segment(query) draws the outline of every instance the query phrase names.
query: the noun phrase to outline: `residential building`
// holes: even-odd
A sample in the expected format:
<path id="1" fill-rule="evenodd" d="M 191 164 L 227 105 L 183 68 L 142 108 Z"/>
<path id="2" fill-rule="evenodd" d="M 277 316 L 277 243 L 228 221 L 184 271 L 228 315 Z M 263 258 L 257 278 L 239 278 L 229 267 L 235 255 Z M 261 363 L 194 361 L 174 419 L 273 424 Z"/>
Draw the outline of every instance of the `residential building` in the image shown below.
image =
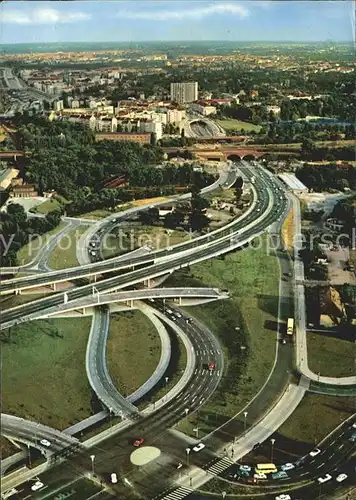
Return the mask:
<path id="1" fill-rule="evenodd" d="M 147 121 L 141 121 L 139 127 L 139 131 L 141 132 L 145 132 L 154 133 L 156 137 L 156 140 L 160 140 L 162 138 L 163 134 L 163 130 L 162 123 L 157 121 L 149 120 L 145 120 Z"/>
<path id="2" fill-rule="evenodd" d="M 209 105 L 204 102 L 197 102 L 199 103 L 194 103 L 190 106 L 193 110 L 198 112 L 199 113 L 204 116 L 207 116 L 212 114 L 216 114 L 216 107 L 212 106 Z"/>
<path id="3" fill-rule="evenodd" d="M 55 102 L 54 100 L 53 107 L 54 111 L 60 111 L 64 109 L 64 105 L 63 100 L 56 100 Z"/>
<path id="4" fill-rule="evenodd" d="M 34 197 L 38 196 L 38 194 L 35 188 L 35 185 L 31 184 L 25 184 L 23 180 L 24 179 L 14 179 L 11 183 L 11 190 L 9 194 L 11 198 L 23 198 Z"/>
<path id="5" fill-rule="evenodd" d="M 173 109 L 168 109 L 167 112 L 167 123 L 172 123 L 174 124 L 179 123 L 184 120 L 186 116 L 186 112 L 185 110 Z"/>
<path id="6" fill-rule="evenodd" d="M 170 91 L 171 101 L 183 104 L 192 102 L 197 101 L 198 97 L 198 82 L 183 82 L 179 83 L 170 83 Z"/>

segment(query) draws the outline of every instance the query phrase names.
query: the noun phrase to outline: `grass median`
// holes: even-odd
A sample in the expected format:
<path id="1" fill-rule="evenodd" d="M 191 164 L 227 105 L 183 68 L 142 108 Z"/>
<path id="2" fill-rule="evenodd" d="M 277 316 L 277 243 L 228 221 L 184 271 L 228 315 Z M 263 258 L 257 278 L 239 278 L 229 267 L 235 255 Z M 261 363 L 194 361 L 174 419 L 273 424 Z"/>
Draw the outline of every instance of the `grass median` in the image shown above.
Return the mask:
<path id="1" fill-rule="evenodd" d="M 141 386 L 152 374 L 158 364 L 160 358 L 161 346 L 159 335 L 154 325 L 147 316 L 137 310 L 112 314 L 110 317 L 109 333 L 107 345 L 107 355 L 109 372 L 114 384 L 121 394 L 128 396 Z"/>
<path id="2" fill-rule="evenodd" d="M 199 426 L 203 434 L 208 432 L 234 415 L 245 406 L 264 384 L 272 369 L 275 356 L 275 331 L 278 312 L 278 290 L 279 270 L 276 258 L 267 254 L 265 243 L 267 237 L 262 237 L 263 246 L 258 249 L 249 248 L 243 251 L 238 251 L 225 256 L 192 266 L 188 272 L 180 272 L 165 282 L 165 286 L 210 286 L 229 289 L 230 299 L 204 305 L 189 308 L 189 314 L 195 317 L 209 327 L 212 332 L 216 334 L 223 348 L 225 363 L 223 378 L 216 392 L 200 411 L 179 425 L 179 429 L 194 435 L 191 428 Z"/>
<path id="3" fill-rule="evenodd" d="M 49 237 L 53 236 L 63 229 L 67 225 L 65 222 L 61 222 L 57 227 L 50 231 L 34 239 L 29 243 L 23 246 L 17 253 L 17 260 L 19 265 L 24 265 L 34 260 L 42 248 L 47 242 Z"/>
<path id="4" fill-rule="evenodd" d="M 50 254 L 48 260 L 48 264 L 51 269 L 58 270 L 77 266 L 78 262 L 76 254 L 77 244 L 80 238 L 83 234 L 89 227 L 86 225 L 82 225 L 68 232 L 60 240 L 57 245 Z"/>
<path id="5" fill-rule="evenodd" d="M 335 377 L 352 377 L 355 373 L 356 344 L 348 339 L 342 338 L 341 334 L 336 333 L 332 334 L 317 332 L 308 332 L 307 336 L 308 358 L 309 368 L 314 372 L 322 376 Z"/>
<path id="6" fill-rule="evenodd" d="M 331 432 L 343 421 L 354 413 L 354 397 L 344 397 L 321 395 L 306 393 L 301 402 L 293 413 L 279 429 L 274 436 L 276 440 L 275 451 L 276 456 L 284 451 L 289 453 L 291 457 L 296 456 L 301 456 L 307 453 L 317 444 Z"/>
<path id="7" fill-rule="evenodd" d="M 32 321 L 11 328 L 10 336 L 6 333 L 6 342 L 2 339 L 2 412 L 11 414 L 39 422 L 59 429 L 63 429 L 91 415 L 91 390 L 85 374 L 85 355 L 91 320 L 90 318 L 62 318 L 58 319 Z"/>
<path id="8" fill-rule="evenodd" d="M 119 226 L 110 234 L 106 237 L 102 248 L 103 258 L 108 258 L 125 253 L 129 252 L 148 244 L 152 250 L 157 250 L 172 246 L 183 242 L 189 240 L 191 235 L 184 231 L 166 229 L 161 226 L 150 226 L 132 223 L 133 224 L 124 224 Z"/>

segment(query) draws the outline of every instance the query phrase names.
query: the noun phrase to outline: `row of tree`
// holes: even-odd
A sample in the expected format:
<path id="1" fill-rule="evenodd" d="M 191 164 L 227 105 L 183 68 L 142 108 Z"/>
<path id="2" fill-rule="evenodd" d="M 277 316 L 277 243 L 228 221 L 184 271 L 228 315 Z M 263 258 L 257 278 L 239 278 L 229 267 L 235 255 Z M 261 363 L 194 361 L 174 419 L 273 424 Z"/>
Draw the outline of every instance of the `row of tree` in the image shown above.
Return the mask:
<path id="1" fill-rule="evenodd" d="M 351 165 L 346 168 L 343 168 L 333 163 L 321 166 L 311 165 L 306 164 L 302 167 L 297 169 L 296 174 L 299 179 L 308 187 L 316 191 L 326 191 L 332 189 L 337 189 L 341 190 L 348 188 L 352 190 L 356 190 L 356 167 Z"/>
<path id="2" fill-rule="evenodd" d="M 95 141 L 92 132 L 83 125 L 60 121 L 51 122 L 37 115 L 31 120 L 26 116 L 16 118 L 21 140 L 28 156 L 25 173 L 26 180 L 36 185 L 40 193 L 54 189 L 71 203 L 65 206 L 68 213 L 75 214 L 98 208 L 112 208 L 120 202 L 150 196 L 159 196 L 173 193 L 176 186 L 186 187 L 193 185 L 200 189 L 211 182 L 212 176 L 203 172 L 195 171 L 191 165 L 187 163 L 179 167 L 173 164 L 156 168 L 163 160 L 163 151 L 159 146 L 141 145 L 133 142 Z M 105 189 L 106 182 L 120 177 L 124 179 L 124 186 L 113 190 Z"/>

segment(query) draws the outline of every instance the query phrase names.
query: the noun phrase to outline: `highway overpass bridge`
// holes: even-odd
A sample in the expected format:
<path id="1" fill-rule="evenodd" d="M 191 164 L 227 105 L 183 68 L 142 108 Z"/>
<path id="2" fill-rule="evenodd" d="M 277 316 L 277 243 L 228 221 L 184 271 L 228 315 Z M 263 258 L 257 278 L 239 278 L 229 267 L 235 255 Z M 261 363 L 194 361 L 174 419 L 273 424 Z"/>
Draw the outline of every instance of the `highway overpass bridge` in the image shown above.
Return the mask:
<path id="1" fill-rule="evenodd" d="M 265 151 L 261 151 L 251 148 L 246 148 L 236 147 L 229 145 L 231 146 L 216 146 L 213 150 L 211 147 L 204 148 L 188 147 L 184 148 L 174 147 L 167 147 L 162 150 L 169 155 L 173 155 L 180 156 L 188 151 L 190 153 L 195 157 L 203 160 L 220 161 L 225 161 L 229 159 L 233 161 L 247 160 L 249 159 L 254 160 L 270 154 Z"/>
<path id="2" fill-rule="evenodd" d="M 67 301 L 66 294 L 63 295 L 64 299 L 62 303 L 40 310 L 34 310 L 18 319 L 2 322 L 0 326 L 0 330 L 9 328 L 20 323 L 51 316 L 58 315 L 71 311 L 80 310 L 85 314 L 87 308 L 116 303 L 123 303 L 130 307 L 135 307 L 135 301 L 149 299 L 177 300 L 179 304 L 187 300 L 197 299 L 201 302 L 208 302 L 228 298 L 229 294 L 218 289 L 214 288 L 152 288 L 137 290 L 132 290 L 109 293 L 101 293 L 93 286 L 91 295 L 81 298 Z"/>

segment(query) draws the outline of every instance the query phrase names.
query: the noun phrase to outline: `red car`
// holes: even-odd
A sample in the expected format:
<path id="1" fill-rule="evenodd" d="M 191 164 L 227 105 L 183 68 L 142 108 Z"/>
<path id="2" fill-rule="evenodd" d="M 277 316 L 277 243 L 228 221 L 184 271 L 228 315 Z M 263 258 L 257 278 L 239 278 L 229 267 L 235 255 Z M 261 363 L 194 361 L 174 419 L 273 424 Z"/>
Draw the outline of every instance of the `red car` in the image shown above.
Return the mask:
<path id="1" fill-rule="evenodd" d="M 135 447 L 139 447 L 142 443 L 143 445 L 144 439 L 145 438 L 140 437 L 139 437 L 135 439 L 133 443 L 134 448 Z"/>
<path id="2" fill-rule="evenodd" d="M 214 362 L 210 362 L 209 361 L 208 366 L 209 371 L 213 371 L 214 370 L 216 366 Z"/>

